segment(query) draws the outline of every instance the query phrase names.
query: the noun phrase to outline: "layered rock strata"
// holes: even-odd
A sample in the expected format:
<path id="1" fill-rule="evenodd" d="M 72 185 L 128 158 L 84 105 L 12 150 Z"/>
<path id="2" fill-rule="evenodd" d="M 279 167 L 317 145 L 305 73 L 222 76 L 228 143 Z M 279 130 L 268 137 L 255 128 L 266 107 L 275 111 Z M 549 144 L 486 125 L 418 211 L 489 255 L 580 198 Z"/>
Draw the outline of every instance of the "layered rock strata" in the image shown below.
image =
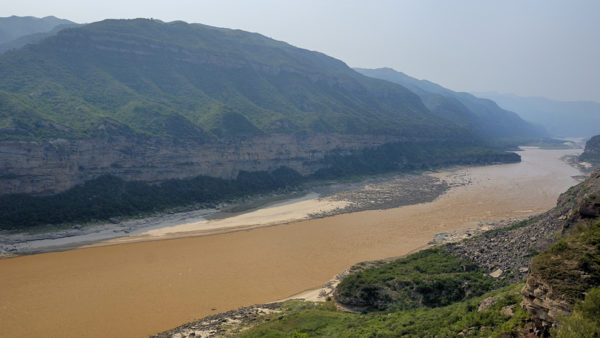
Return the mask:
<path id="1" fill-rule="evenodd" d="M 287 135 L 273 135 L 202 142 L 190 140 L 150 138 L 121 136 L 87 139 L 56 139 L 49 141 L 24 141 L 8 140 L 0 142 L 0 195 L 13 193 L 48 194 L 62 191 L 101 175 L 110 174 L 128 180 L 155 182 L 171 179 L 183 179 L 202 175 L 224 178 L 235 178 L 240 171 L 272 170 L 282 166 L 290 167 L 302 174 L 309 174 L 324 166 L 321 162 L 325 155 L 332 152 L 347 154 L 355 150 L 374 147 L 400 140 L 396 137 L 381 135 L 345 135 L 339 134 Z"/>

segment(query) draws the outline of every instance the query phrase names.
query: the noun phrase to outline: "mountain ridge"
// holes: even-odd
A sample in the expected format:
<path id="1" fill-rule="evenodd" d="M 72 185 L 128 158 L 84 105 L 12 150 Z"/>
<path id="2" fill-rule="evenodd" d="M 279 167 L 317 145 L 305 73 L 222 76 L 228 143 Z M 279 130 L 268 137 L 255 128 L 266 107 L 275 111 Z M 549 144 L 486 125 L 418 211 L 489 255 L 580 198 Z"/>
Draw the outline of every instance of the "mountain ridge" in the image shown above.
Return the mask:
<path id="1" fill-rule="evenodd" d="M 403 87 L 375 81 L 354 72 L 342 62 L 319 53 L 303 50 L 256 34 L 179 22 L 165 23 L 154 20 L 108 20 L 62 31 L 38 43 L 0 56 L 1 73 L 0 90 L 6 101 L 17 107 L 28 106 L 40 116 L 22 116 L 12 121 L 5 116 L 3 125 L 12 127 L 14 133 L 39 133 L 39 128 L 32 126 L 31 120 L 45 119 L 67 128 L 74 134 L 83 137 L 104 119 L 109 118 L 142 134 L 176 137 L 181 135 L 156 129 L 155 125 L 174 123 L 191 130 L 197 127 L 207 132 L 214 128 L 211 122 L 221 120 L 223 115 L 235 115 L 237 120 L 246 120 L 265 133 L 325 130 L 346 133 L 397 133 L 436 136 L 451 133 L 469 133 L 449 123 L 440 123 L 422 104 L 418 97 Z M 65 119 L 63 110 L 81 110 L 84 122 Z M 36 65 L 39 61 L 62 72 L 50 74 Z M 67 134 L 51 130 L 59 136 L 72 137 Z M 26 82 L 21 73 L 31 73 Z M 15 138 L 5 131 L 4 137 Z M 175 35 L 180 40 L 167 38 Z M 172 64 L 164 60 L 175 60 Z"/>
<path id="2" fill-rule="evenodd" d="M 0 45 L 1 45 L 28 35 L 32 34 L 49 32 L 57 26 L 75 24 L 74 22 L 65 19 L 61 19 L 53 16 L 48 16 L 41 18 L 30 16 L 20 17 L 15 15 L 8 17 L 0 17 Z"/>
<path id="3" fill-rule="evenodd" d="M 492 100 L 480 98 L 465 92 L 456 92 L 427 80 L 419 80 L 391 68 L 366 69 L 360 68 L 354 69 L 362 74 L 402 85 L 419 95 L 428 109 L 437 114 L 440 118 L 444 118 L 475 130 L 478 135 L 499 138 L 533 138 L 546 136 L 545 131 L 521 119 L 516 113 L 502 109 Z"/>
<path id="4" fill-rule="evenodd" d="M 523 97 L 512 94 L 503 94 L 487 92 L 476 93 L 476 94 L 493 100 L 503 107 L 516 112 L 524 119 L 542 125 L 553 135 L 559 137 L 582 137 L 587 138 L 600 133 L 600 103 L 593 101 L 559 101 L 541 97 Z"/>

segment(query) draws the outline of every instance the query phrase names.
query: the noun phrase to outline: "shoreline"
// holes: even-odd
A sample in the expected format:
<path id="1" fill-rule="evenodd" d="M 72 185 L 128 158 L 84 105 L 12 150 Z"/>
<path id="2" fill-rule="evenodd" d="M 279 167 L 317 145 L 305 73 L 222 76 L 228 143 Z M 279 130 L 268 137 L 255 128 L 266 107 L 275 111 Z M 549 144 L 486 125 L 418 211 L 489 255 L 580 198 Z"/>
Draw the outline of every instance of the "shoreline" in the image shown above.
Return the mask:
<path id="1" fill-rule="evenodd" d="M 435 246 L 453 243 L 457 243 L 466 239 L 475 237 L 489 231 L 509 227 L 519 222 L 538 216 L 539 214 L 528 215 L 528 216 L 509 218 L 485 222 L 480 222 L 476 228 L 468 228 L 439 233 L 434 236 L 427 244 L 399 256 L 389 257 L 372 261 L 357 262 L 349 268 L 339 273 L 322 285 L 318 287 L 309 288 L 288 297 L 283 298 L 271 303 L 278 303 L 294 299 L 299 299 L 309 301 L 325 301 L 327 297 L 332 295 L 336 285 L 350 272 L 360 266 L 360 270 L 373 265 L 378 265 L 387 263 Z"/>
<path id="2" fill-rule="evenodd" d="M 220 336 L 227 333 L 243 324 L 248 326 L 259 316 L 282 312 L 282 307 L 287 301 L 296 300 L 311 302 L 321 302 L 332 301 L 338 311 L 358 314 L 362 312 L 363 308 L 349 306 L 337 302 L 334 297 L 334 293 L 337 286 L 346 276 L 353 272 L 360 271 L 370 267 L 382 265 L 432 247 L 453 243 L 459 243 L 466 239 L 471 238 L 489 231 L 512 226 L 520 221 L 532 218 L 540 214 L 517 218 L 510 218 L 481 223 L 474 229 L 461 229 L 446 233 L 437 234 L 429 243 L 405 253 L 403 255 L 368 261 L 359 262 L 337 274 L 321 286 L 313 287 L 283 298 L 263 304 L 256 304 L 214 314 L 188 322 L 168 330 L 151 335 L 151 337 L 171 337 L 175 334 L 179 334 L 183 337 L 191 337 L 195 336 L 206 337 Z M 230 326 L 223 327 L 222 323 L 226 323 Z"/>
<path id="3" fill-rule="evenodd" d="M 219 204 L 213 208 L 185 210 L 180 212 L 168 211 L 145 217 L 115 218 L 103 223 L 50 226 L 51 231 L 40 231 L 41 227 L 34 228 L 30 231 L 0 231 L 0 259 L 36 254 L 144 241 L 166 240 L 187 237 L 209 236 L 297 222 L 369 210 L 387 210 L 403 206 L 430 202 L 449 192 L 456 187 L 473 183 L 463 173 L 469 169 L 491 167 L 507 164 L 494 164 L 485 166 L 456 166 L 417 174 L 397 173 L 364 177 L 357 181 L 334 181 L 322 186 L 308 186 L 286 193 L 276 193 L 242 198 L 232 202 Z M 276 207 L 301 203 L 308 200 L 313 200 L 312 208 L 303 214 L 290 215 L 276 218 L 271 215 L 263 215 L 266 220 L 248 220 L 248 215 L 254 213 Z M 580 166 L 573 161 L 574 155 L 565 155 L 560 159 L 580 171 Z M 542 149 L 535 147 L 520 147 L 520 152 L 530 149 Z M 583 176 L 579 175 L 572 178 L 580 181 Z M 235 223 L 234 218 L 247 219 Z"/>
<path id="4" fill-rule="evenodd" d="M 431 202 L 450 189 L 451 185 L 427 172 L 419 175 L 407 174 L 380 175 L 349 183 L 335 182 L 327 186 L 315 189 L 296 191 L 289 194 L 260 196 L 222 206 L 218 209 L 201 209 L 176 213 L 165 212 L 155 216 L 122 220 L 85 226 L 76 225 L 70 228 L 46 232 L 26 232 L 6 233 L 0 239 L 0 259 L 51 252 L 58 252 L 82 248 L 115 245 L 135 242 L 165 240 L 189 237 L 208 236 L 255 229 L 261 227 L 268 227 L 368 210 L 385 210 L 407 205 Z M 258 215 L 251 219 L 251 215 L 278 208 L 289 214 L 284 216 L 272 215 Z M 292 213 L 285 209 L 296 209 L 303 204 L 309 204 L 304 213 Z M 451 168 L 439 172 L 449 172 L 458 168 Z"/>

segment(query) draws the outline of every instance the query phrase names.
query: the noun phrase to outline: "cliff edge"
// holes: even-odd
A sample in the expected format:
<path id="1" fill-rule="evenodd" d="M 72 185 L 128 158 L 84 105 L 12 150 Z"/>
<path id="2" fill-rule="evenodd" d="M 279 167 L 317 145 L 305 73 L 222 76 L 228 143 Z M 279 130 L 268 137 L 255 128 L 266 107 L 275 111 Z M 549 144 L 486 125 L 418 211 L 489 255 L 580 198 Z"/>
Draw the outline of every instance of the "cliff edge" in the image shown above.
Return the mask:
<path id="1" fill-rule="evenodd" d="M 571 202 L 572 206 L 566 216 L 565 221 L 566 227 L 562 229 L 564 236 L 545 251 L 532 260 L 530 272 L 522 292 L 523 298 L 522 305 L 531 315 L 534 324 L 542 336 L 548 335 L 551 328 L 556 326 L 564 317 L 573 311 L 574 305 L 583 300 L 587 292 L 594 287 L 600 285 L 600 222 L 598 218 L 600 214 L 600 170 L 595 170 L 588 180 L 572 188 L 560 197 L 559 206 Z"/>

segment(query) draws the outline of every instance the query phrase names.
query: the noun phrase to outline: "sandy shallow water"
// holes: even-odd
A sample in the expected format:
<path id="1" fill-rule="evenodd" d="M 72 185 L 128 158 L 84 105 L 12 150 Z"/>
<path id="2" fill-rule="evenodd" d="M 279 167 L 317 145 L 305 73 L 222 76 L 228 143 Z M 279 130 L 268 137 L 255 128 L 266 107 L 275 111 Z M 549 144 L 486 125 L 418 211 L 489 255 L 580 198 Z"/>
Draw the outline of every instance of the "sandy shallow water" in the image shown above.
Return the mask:
<path id="1" fill-rule="evenodd" d="M 522 163 L 451 170 L 434 175 L 449 180 L 467 181 L 471 184 L 456 187 L 432 202 L 386 210 L 366 211 L 248 230 L 201 236 L 173 238 L 167 233 L 147 241 L 17 257 L 0 260 L 0 337 L 39 335 L 54 337 L 121 337 L 126 336 L 141 337 L 169 329 L 193 319 L 247 305 L 278 300 L 321 285 L 339 272 L 358 262 L 401 255 L 426 245 L 437 233 L 474 226 L 479 222 L 538 213 L 553 207 L 559 194 L 577 182 L 570 177 L 580 173 L 559 159 L 563 156 L 576 153 L 581 150 L 549 150 L 525 149 Z"/>

